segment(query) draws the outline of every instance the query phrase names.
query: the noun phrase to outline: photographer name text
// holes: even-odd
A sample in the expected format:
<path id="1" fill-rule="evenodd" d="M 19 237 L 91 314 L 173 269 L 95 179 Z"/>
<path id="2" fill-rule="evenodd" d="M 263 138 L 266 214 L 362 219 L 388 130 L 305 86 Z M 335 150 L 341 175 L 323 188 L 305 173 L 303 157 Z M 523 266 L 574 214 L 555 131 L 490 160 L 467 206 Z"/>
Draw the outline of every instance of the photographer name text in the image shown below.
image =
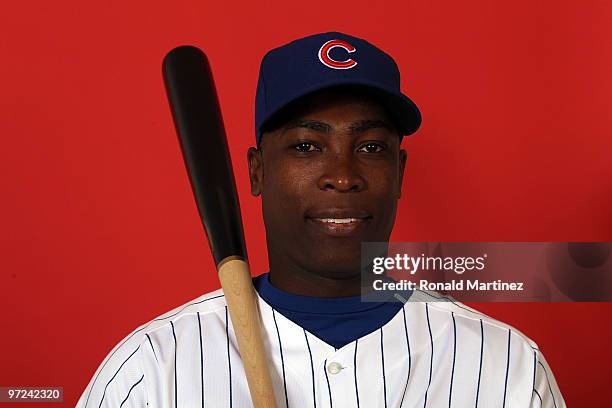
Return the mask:
<path id="1" fill-rule="evenodd" d="M 373 288 L 377 291 L 395 291 L 418 290 L 441 291 L 523 291 L 524 282 L 508 282 L 500 280 L 491 281 L 469 280 L 453 280 L 445 282 L 433 282 L 422 279 L 418 281 L 405 280 L 403 279 L 398 281 L 390 282 L 380 279 L 373 281 Z"/>

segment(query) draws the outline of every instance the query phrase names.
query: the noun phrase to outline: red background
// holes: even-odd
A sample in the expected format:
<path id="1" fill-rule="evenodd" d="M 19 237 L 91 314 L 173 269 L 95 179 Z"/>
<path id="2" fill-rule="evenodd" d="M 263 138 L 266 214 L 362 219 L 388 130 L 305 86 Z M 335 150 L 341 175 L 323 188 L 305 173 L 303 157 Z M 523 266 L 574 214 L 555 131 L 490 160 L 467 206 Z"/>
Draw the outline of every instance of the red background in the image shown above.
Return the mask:
<path id="1" fill-rule="evenodd" d="M 256 275 L 266 270 L 264 232 L 258 199 L 249 196 L 245 151 L 253 142 L 253 107 L 258 65 L 263 52 L 296 37 L 320 31 L 342 30 L 368 39 L 394 55 L 401 69 L 403 90 L 420 106 L 425 119 L 419 133 L 403 142 L 410 155 L 394 241 L 612 241 L 612 179 L 610 127 L 612 8 L 606 1 L 404 1 L 311 1 L 296 3 L 273 0 L 238 3 L 177 0 L 173 2 L 127 1 L 84 2 L 71 0 L 59 2 L 14 2 L 4 5 L 0 21 L 0 110 L 1 254 L 0 385 L 64 386 L 66 406 L 73 406 L 100 362 L 119 340 L 143 322 L 219 286 L 188 183 L 160 77 L 162 56 L 174 46 L 189 43 L 205 48 L 211 59 L 230 141 L 252 267 Z M 482 304 L 477 307 L 525 332 L 540 345 L 551 365 L 569 406 L 579 407 L 603 406 L 608 404 L 611 303 L 569 304 Z"/>

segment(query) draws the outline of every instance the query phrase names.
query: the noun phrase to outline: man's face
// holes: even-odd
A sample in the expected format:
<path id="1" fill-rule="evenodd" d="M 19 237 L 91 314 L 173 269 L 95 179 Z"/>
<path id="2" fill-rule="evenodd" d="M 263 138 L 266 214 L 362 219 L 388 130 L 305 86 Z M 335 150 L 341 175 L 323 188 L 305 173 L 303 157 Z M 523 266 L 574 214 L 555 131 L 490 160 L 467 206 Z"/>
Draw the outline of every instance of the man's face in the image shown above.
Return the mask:
<path id="1" fill-rule="evenodd" d="M 332 278 L 350 278 L 359 273 L 360 265 L 361 243 L 367 241 L 387 241 L 393 228 L 407 153 L 399 148 L 399 137 L 385 109 L 373 100 L 359 94 L 331 90 L 317 93 L 303 100 L 280 128 L 264 134 L 259 150 L 251 149 L 248 154 L 252 194 L 261 196 L 270 259 L 278 257 L 298 268 L 323 277 Z"/>

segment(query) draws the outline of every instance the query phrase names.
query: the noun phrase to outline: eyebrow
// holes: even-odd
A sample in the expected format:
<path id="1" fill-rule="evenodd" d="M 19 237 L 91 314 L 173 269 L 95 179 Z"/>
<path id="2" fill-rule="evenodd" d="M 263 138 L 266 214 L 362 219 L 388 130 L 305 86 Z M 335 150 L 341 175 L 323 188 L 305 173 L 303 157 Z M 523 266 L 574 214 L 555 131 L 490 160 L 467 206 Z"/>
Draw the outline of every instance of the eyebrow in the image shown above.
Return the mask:
<path id="1" fill-rule="evenodd" d="M 348 129 L 351 134 L 358 134 L 372 129 L 383 128 L 391 131 L 395 130 L 393 126 L 384 120 L 377 119 L 373 120 L 363 120 L 350 123 Z M 324 122 L 313 120 L 298 119 L 298 120 L 289 123 L 284 129 L 287 130 L 298 128 L 304 128 L 323 133 L 328 133 L 332 130 L 332 126 Z"/>
<path id="2" fill-rule="evenodd" d="M 314 120 L 307 120 L 299 119 L 289 123 L 285 126 L 285 130 L 289 130 L 297 128 L 304 128 L 320 132 L 327 133 L 331 130 L 331 126 L 326 123 Z"/>
<path id="3" fill-rule="evenodd" d="M 382 128 L 386 129 L 390 131 L 394 131 L 393 126 L 387 122 L 383 120 L 378 119 L 376 120 L 365 120 L 352 123 L 349 127 L 350 133 L 361 133 L 369 130 L 377 128 Z"/>

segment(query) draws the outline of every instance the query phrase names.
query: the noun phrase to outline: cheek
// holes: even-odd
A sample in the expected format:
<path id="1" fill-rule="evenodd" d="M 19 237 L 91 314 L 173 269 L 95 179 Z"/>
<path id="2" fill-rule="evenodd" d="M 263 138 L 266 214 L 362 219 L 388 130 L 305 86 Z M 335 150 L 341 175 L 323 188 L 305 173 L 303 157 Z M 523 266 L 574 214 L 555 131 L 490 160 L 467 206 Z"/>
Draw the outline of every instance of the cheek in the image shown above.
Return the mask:
<path id="1" fill-rule="evenodd" d="M 279 161 L 277 165 L 265 168 L 262 186 L 262 195 L 264 210 L 282 212 L 282 214 L 276 214 L 275 217 L 286 218 L 290 218 L 295 214 L 302 214 L 302 206 L 306 198 L 311 197 L 313 193 L 313 186 L 317 185 L 312 167 L 305 166 L 298 162 L 285 165 Z"/>
<path id="2" fill-rule="evenodd" d="M 373 209 L 377 215 L 377 229 L 384 231 L 390 231 L 394 224 L 400 191 L 399 179 L 395 169 L 390 168 L 382 169 L 381 167 L 380 171 L 371 173 L 371 177 L 368 181 L 368 192 L 371 196 L 369 201 L 372 203 Z"/>
<path id="3" fill-rule="evenodd" d="M 279 196 L 290 197 L 303 194 L 305 190 L 315 184 L 317 169 L 321 166 L 317 163 L 309 162 L 305 160 L 276 159 L 273 165 L 269 165 L 264 168 L 263 193 L 269 192 Z"/>
<path id="4" fill-rule="evenodd" d="M 398 198 L 400 190 L 399 171 L 397 167 L 391 166 L 382 166 L 370 169 L 368 173 L 368 188 L 375 194 L 386 197 L 388 199 L 381 201 L 389 202 L 388 197 L 391 196 Z"/>

